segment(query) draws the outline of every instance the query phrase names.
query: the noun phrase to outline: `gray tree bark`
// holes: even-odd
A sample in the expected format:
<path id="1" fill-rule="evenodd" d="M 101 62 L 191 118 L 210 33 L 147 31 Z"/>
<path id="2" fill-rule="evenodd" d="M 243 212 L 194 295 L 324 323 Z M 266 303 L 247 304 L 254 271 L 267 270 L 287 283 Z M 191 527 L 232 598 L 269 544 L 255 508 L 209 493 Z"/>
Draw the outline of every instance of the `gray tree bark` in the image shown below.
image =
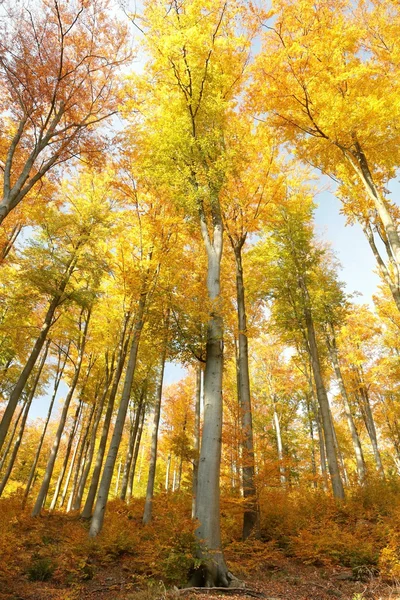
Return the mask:
<path id="1" fill-rule="evenodd" d="M 165 362 L 166 358 L 168 334 L 166 330 L 163 346 L 162 356 L 161 357 L 156 391 L 154 413 L 154 419 L 151 443 L 149 470 L 145 504 L 143 519 L 143 523 L 146 524 L 150 522 L 152 515 L 152 507 L 157 457 L 158 434 L 161 411 L 162 393 Z M 168 328 L 168 318 L 167 316 L 165 327 Z"/>
<path id="2" fill-rule="evenodd" d="M 47 356 L 50 342 L 48 341 L 45 346 L 41 360 L 25 406 L 24 411 L 18 435 L 5 473 L 0 484 L 0 497 L 1 497 L 12 471 L 22 439 L 31 404 L 35 394 Z"/>
<path id="3" fill-rule="evenodd" d="M 324 434 L 325 444 L 332 489 L 335 498 L 342 499 L 345 497 L 343 484 L 340 473 L 337 454 L 335 447 L 333 425 L 331 420 L 329 403 L 325 387 L 322 379 L 319 355 L 316 339 L 308 292 L 304 280 L 300 276 L 299 283 L 303 293 L 304 303 L 304 314 L 307 332 L 308 346 L 308 350 L 310 357 L 312 370 L 316 388 L 317 397 L 320 409 Z"/>
<path id="4" fill-rule="evenodd" d="M 92 429 L 90 437 L 89 445 L 84 467 L 78 484 L 77 493 L 72 505 L 72 510 L 80 510 L 83 496 L 93 459 L 98 428 L 101 420 L 105 401 L 110 385 L 110 376 L 106 376 L 106 381 Z"/>
<path id="5" fill-rule="evenodd" d="M 37 360 L 45 342 L 49 331 L 52 325 L 55 313 L 62 299 L 63 294 L 76 266 L 76 254 L 70 260 L 66 268 L 64 277 L 62 279 L 58 289 L 50 303 L 39 335 L 35 342 L 34 346 L 17 382 L 12 391 L 0 425 L 0 451 L 4 443 L 10 424 L 23 390 L 31 373 L 35 366 Z"/>
<path id="6" fill-rule="evenodd" d="M 114 380 L 111 389 L 105 416 L 95 464 L 88 493 L 83 511 L 81 515 L 82 519 L 90 519 L 92 515 L 93 504 L 95 500 L 105 453 L 110 426 L 113 412 L 115 399 L 117 392 L 123 369 L 127 353 L 128 346 L 130 338 L 130 332 L 127 336 L 130 313 L 126 313 L 119 346 L 120 348 Z"/>
<path id="7" fill-rule="evenodd" d="M 120 497 L 122 500 L 126 500 L 126 498 L 129 480 L 129 476 L 131 468 L 137 434 L 139 426 L 142 407 L 144 400 L 145 388 L 143 388 L 141 393 L 139 402 L 137 407 L 135 416 L 134 421 L 131 426 L 129 441 L 125 463 L 124 467 L 123 478 L 121 488 L 121 492 Z"/>
<path id="8" fill-rule="evenodd" d="M 68 439 L 67 447 L 66 448 L 62 465 L 56 485 L 51 503 L 49 509 L 51 511 L 53 511 L 55 507 L 61 488 L 64 477 L 67 467 L 71 451 L 74 438 L 79 425 L 82 407 L 82 401 L 80 400 L 77 405 L 72 425 Z M 63 502 L 63 498 L 65 498 L 65 494 L 62 494 L 62 497 L 60 507 L 61 507 Z M 69 470 L 67 481 L 67 486 L 68 484 L 71 471 Z M 75 456 L 75 451 L 73 454 L 73 459 Z M 70 465 L 73 466 L 72 460 Z"/>
<path id="9" fill-rule="evenodd" d="M 274 394 L 272 398 L 273 404 L 273 421 L 276 437 L 278 455 L 279 465 L 280 478 L 281 484 L 285 487 L 287 482 L 286 481 L 285 469 L 283 465 L 283 446 L 281 432 L 280 422 L 278 413 L 276 407 L 276 399 Z"/>
<path id="10" fill-rule="evenodd" d="M 68 356 L 68 350 L 64 356 L 64 360 L 61 364 L 61 352 L 60 350 L 56 373 L 54 381 L 53 393 L 51 399 L 45 422 L 39 443 L 30 471 L 24 494 L 23 503 L 23 507 L 24 507 L 28 498 L 34 479 L 38 462 L 51 415 L 58 389 L 64 371 Z"/>
<path id="11" fill-rule="evenodd" d="M 110 445 L 100 484 L 89 533 L 90 537 L 96 537 L 101 531 L 114 468 L 122 436 L 127 411 L 128 407 L 136 364 L 140 338 L 144 322 L 144 316 L 147 297 L 147 281 L 145 281 L 144 286 L 140 295 L 139 303 L 135 319 L 135 324 L 129 358 L 126 372 L 124 386 L 116 420 Z"/>
<path id="12" fill-rule="evenodd" d="M 207 329 L 206 360 L 204 376 L 204 417 L 198 476 L 197 497 L 197 517 L 200 524 L 195 535 L 199 541 L 199 556 L 204 562 L 204 583 L 206 587 L 220 586 L 227 587 L 230 579 L 222 551 L 220 525 L 220 474 L 222 431 L 222 386 L 223 364 L 223 319 L 220 307 L 220 292 L 221 262 L 223 246 L 223 227 L 218 198 L 211 198 L 212 216 L 212 229 L 213 237 L 211 238 L 208 230 L 207 219 L 202 204 L 200 206 L 200 220 L 201 230 L 207 253 L 207 285 L 208 295 L 212 306 Z"/>
<path id="13" fill-rule="evenodd" d="M 201 377 L 202 371 L 199 365 L 196 370 L 195 404 L 194 436 L 194 442 L 193 447 L 194 451 L 193 468 L 192 500 L 192 519 L 195 519 L 197 514 L 196 505 L 198 477 L 199 460 L 200 440 L 200 417 L 201 395 Z M 166 488 L 168 491 L 169 471 L 171 457 L 169 457 L 166 480 Z"/>
<path id="14" fill-rule="evenodd" d="M 365 463 L 360 439 L 354 421 L 351 409 L 350 401 L 347 392 L 342 375 L 338 355 L 335 333 L 333 328 L 331 325 L 331 335 L 327 337 L 327 342 L 328 348 L 343 401 L 348 425 L 351 435 L 356 460 L 357 472 L 360 483 L 365 482 L 366 472 Z"/>
<path id="15" fill-rule="evenodd" d="M 247 539 L 257 525 L 258 521 L 258 514 L 256 488 L 254 475 L 255 469 L 253 434 L 249 368 L 246 306 L 242 259 L 242 249 L 246 238 L 246 234 L 235 241 L 230 234 L 229 236 L 235 257 L 236 273 L 236 284 L 238 331 L 238 392 L 242 432 L 242 441 L 241 445 L 242 457 L 242 482 L 243 494 L 246 502 L 244 511 L 242 535 L 243 540 Z"/>
<path id="16" fill-rule="evenodd" d="M 137 435 L 136 437 L 134 454 L 133 455 L 131 467 L 129 475 L 127 491 L 126 499 L 127 503 L 129 503 L 133 493 L 133 485 L 137 462 L 140 446 L 143 430 L 146 411 L 146 406 L 147 405 L 143 404 L 140 423 Z"/>
<path id="17" fill-rule="evenodd" d="M 58 427 L 46 468 L 45 475 L 34 506 L 32 512 L 32 516 L 34 517 L 39 515 L 48 492 L 49 487 L 61 439 L 64 429 L 70 404 L 78 381 L 82 365 L 84 354 L 89 323 L 90 321 L 91 312 L 89 309 L 80 337 L 78 357 L 73 379 L 66 398 L 64 404 Z"/>

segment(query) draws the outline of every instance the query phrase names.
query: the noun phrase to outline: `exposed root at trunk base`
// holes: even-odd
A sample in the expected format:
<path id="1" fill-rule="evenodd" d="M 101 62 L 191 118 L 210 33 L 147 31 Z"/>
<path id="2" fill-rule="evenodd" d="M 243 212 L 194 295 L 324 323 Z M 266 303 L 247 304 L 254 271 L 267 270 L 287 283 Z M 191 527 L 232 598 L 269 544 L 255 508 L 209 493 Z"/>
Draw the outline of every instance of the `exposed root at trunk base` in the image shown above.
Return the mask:
<path id="1" fill-rule="evenodd" d="M 210 559 L 204 562 L 192 572 L 188 583 L 185 589 L 192 588 L 210 588 L 229 589 L 233 588 L 242 589 L 246 586 L 244 583 L 233 576 L 228 570 L 222 557 L 217 557 L 219 558 Z"/>
<path id="2" fill-rule="evenodd" d="M 258 598 L 265 598 L 265 595 L 261 592 L 247 588 L 241 587 L 213 587 L 209 588 L 199 587 L 191 587 L 174 591 L 177 595 L 182 596 L 188 593 L 211 594 L 215 593 L 220 594 L 232 594 L 237 595 L 241 594 L 246 596 Z"/>

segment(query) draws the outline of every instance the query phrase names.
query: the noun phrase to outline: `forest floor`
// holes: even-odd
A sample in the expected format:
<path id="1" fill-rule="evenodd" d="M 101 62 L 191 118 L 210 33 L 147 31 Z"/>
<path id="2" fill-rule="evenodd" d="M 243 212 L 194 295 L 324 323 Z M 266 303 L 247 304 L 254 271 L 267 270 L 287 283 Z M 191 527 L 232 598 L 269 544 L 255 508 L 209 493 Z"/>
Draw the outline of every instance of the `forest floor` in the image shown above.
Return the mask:
<path id="1" fill-rule="evenodd" d="M 193 533 L 195 525 L 190 516 L 191 497 L 177 494 L 160 494 L 154 501 L 152 522 L 144 527 L 142 523 L 144 499 L 133 500 L 129 505 L 119 500 L 109 502 L 102 534 L 93 540 L 88 536 L 89 523 L 79 518 L 79 514 L 45 511 L 40 518 L 31 518 L 31 506 L 21 509 L 22 496 L 18 493 L 0 499 L 0 600 L 193 600 L 262 598 L 270 600 L 400 600 L 400 488 L 381 483 L 357 491 L 343 503 L 337 504 L 328 494 L 304 491 L 287 493 L 271 490 L 262 497 L 260 533 L 258 538 L 241 541 L 242 501 L 228 496 L 221 498 L 221 520 L 225 559 L 232 573 L 247 585 L 245 589 L 219 591 L 178 589 L 187 581 L 194 564 L 197 543 Z"/>
<path id="2" fill-rule="evenodd" d="M 268 600 L 400 600 L 400 586 L 386 583 L 371 573 L 362 573 L 362 580 L 354 580 L 352 571 L 344 568 L 330 568 L 305 565 L 300 562 L 286 559 L 279 564 L 265 565 L 265 573 L 262 577 L 257 572 L 257 579 L 249 578 L 245 581 L 246 588 L 239 590 L 228 590 L 224 592 L 216 590 L 192 591 L 173 587 L 168 590 L 161 581 L 152 581 L 146 584 L 142 581 L 136 582 L 129 565 L 129 557 L 119 559 L 117 563 L 98 571 L 90 581 L 66 587 L 60 583 L 28 581 L 26 577 L 19 577 L 15 579 L 9 589 L 0 591 L 0 600 L 188 600 L 242 600 L 257 598 Z"/>

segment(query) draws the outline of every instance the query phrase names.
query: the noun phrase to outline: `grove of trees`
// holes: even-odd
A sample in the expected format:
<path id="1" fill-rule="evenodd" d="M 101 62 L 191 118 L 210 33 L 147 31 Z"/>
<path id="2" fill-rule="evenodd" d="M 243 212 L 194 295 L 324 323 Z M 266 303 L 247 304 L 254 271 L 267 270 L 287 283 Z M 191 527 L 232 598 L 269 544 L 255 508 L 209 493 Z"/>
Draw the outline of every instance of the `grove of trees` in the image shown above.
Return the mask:
<path id="1" fill-rule="evenodd" d="M 400 6 L 397 0 L 277 0 L 255 4 L 244 0 L 146 0 L 135 9 L 103 0 L 29 0 L 18 3 L 0 2 L 0 380 L 0 510 L 9 501 L 34 524 L 42 515 L 74 517 L 94 544 L 101 537 L 118 498 L 125 510 L 145 498 L 141 518 L 133 523 L 140 531 L 157 521 L 158 498 L 182 498 L 193 521 L 193 549 L 184 577 L 192 586 L 221 587 L 240 585 L 225 556 L 221 522 L 229 514 L 238 521 L 244 544 L 274 539 L 268 496 L 278 490 L 281 498 L 328 498 L 337 511 L 378 488 L 400 498 L 400 204 L 388 192 L 400 169 Z M 329 177 L 348 224 L 362 229 L 382 283 L 368 305 L 341 282 L 341 267 L 328 241 L 316 232 L 315 215 L 324 176 Z M 400 575 L 400 538 L 394 535 L 381 546 L 380 563 L 389 575 Z M 173 362 L 185 370 L 179 383 L 164 383 Z"/>

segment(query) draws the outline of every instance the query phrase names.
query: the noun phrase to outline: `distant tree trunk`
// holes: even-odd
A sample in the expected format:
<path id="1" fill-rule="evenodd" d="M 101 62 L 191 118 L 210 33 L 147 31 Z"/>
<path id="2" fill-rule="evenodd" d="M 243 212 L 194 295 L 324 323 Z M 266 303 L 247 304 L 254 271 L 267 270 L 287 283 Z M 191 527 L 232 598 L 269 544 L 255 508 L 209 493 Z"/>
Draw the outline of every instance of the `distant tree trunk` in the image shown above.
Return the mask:
<path id="1" fill-rule="evenodd" d="M 72 485 L 67 505 L 66 512 L 70 512 L 71 510 L 76 493 L 78 484 L 78 480 L 81 475 L 84 468 L 84 462 L 85 462 L 88 449 L 88 438 L 96 408 L 98 393 L 97 389 L 94 400 L 91 406 L 87 422 L 84 429 L 82 421 L 81 434 L 81 438 L 77 447 L 77 451 L 78 451 L 74 476 Z"/>
<path id="2" fill-rule="evenodd" d="M 276 407 L 276 399 L 274 395 L 272 399 L 273 401 L 273 420 L 276 437 L 278 455 L 279 465 L 280 479 L 281 483 L 285 488 L 287 481 L 286 483 L 285 469 L 283 463 L 283 447 L 279 417 Z"/>
<path id="3" fill-rule="evenodd" d="M 142 407 L 141 414 L 141 419 L 138 431 L 136 438 L 134 454 L 133 455 L 131 467 L 129 476 L 126 499 L 129 504 L 133 491 L 134 476 L 136 469 L 137 462 L 143 430 L 146 410 L 145 402 Z"/>
<path id="4" fill-rule="evenodd" d="M 115 490 L 114 495 L 117 496 L 118 496 L 119 483 L 120 479 L 121 469 L 122 465 L 122 461 L 120 459 L 117 474 L 116 482 L 115 486 Z"/>
<path id="5" fill-rule="evenodd" d="M 66 398 L 64 404 L 58 427 L 48 461 L 43 481 L 35 504 L 32 513 L 33 517 L 39 515 L 48 492 L 49 487 L 61 439 L 64 429 L 70 404 L 78 381 L 82 365 L 84 354 L 89 323 L 90 321 L 91 311 L 89 310 L 84 324 L 79 345 L 78 358 L 73 379 Z"/>
<path id="6" fill-rule="evenodd" d="M 91 518 L 93 506 L 95 500 L 101 472 L 113 412 L 115 399 L 117 392 L 123 369 L 127 353 L 128 346 L 130 339 L 130 331 L 127 336 L 128 327 L 131 314 L 126 313 L 119 346 L 120 348 L 116 370 L 109 398 L 105 416 L 95 464 L 88 493 L 83 511 L 81 517 L 85 519 Z"/>
<path id="7" fill-rule="evenodd" d="M 168 493 L 169 489 L 170 469 L 171 461 L 171 455 L 170 453 L 168 454 L 166 471 L 165 484 L 165 489 Z"/>
<path id="8" fill-rule="evenodd" d="M 72 446 L 76 432 L 78 428 L 82 407 L 82 400 L 79 400 L 76 409 L 68 440 L 67 446 L 64 454 L 64 458 L 56 485 L 51 503 L 49 509 L 51 511 L 53 511 L 55 507 L 61 488 L 64 477 L 67 467 L 71 451 Z M 68 478 L 67 485 L 69 482 Z"/>
<path id="9" fill-rule="evenodd" d="M 314 431 L 312 413 L 310 405 L 309 399 L 307 396 L 306 401 L 307 416 L 309 427 L 310 436 L 311 444 L 311 461 L 313 477 L 313 487 L 317 487 L 316 477 L 317 477 L 316 459 L 315 452 L 315 448 Z"/>
<path id="10" fill-rule="evenodd" d="M 253 432 L 250 385 L 248 350 L 247 321 L 242 256 L 242 249 L 246 239 L 246 233 L 238 238 L 235 238 L 227 231 L 235 257 L 238 335 L 238 354 L 237 358 L 238 368 L 238 394 L 240 407 L 241 427 L 242 481 L 243 494 L 245 501 L 242 535 L 243 540 L 247 539 L 257 525 L 258 521 L 258 512 L 256 490 L 254 475 L 255 471 Z"/>
<path id="11" fill-rule="evenodd" d="M 347 422 L 351 435 L 356 461 L 358 477 L 360 484 L 364 482 L 366 475 L 365 463 L 360 439 L 354 421 L 351 409 L 350 401 L 347 392 L 342 375 L 339 361 L 335 334 L 333 326 L 331 324 L 330 329 L 331 335 L 327 336 L 327 342 L 328 348 L 341 394 L 343 400 Z"/>
<path id="12" fill-rule="evenodd" d="M 126 371 L 124 386 L 111 441 L 100 484 L 89 533 L 90 537 L 95 537 L 101 531 L 114 468 L 124 427 L 125 420 L 130 398 L 131 391 L 136 364 L 140 338 L 143 326 L 145 309 L 147 297 L 146 281 L 141 293 L 135 321 L 135 325 L 128 363 Z"/>
<path id="13" fill-rule="evenodd" d="M 46 344 L 35 378 L 25 406 L 24 411 L 18 435 L 5 473 L 0 484 L 0 498 L 2 494 L 12 471 L 15 461 L 22 439 L 30 407 L 36 391 L 47 356 L 50 342 L 48 341 Z"/>
<path id="14" fill-rule="evenodd" d="M 378 443 L 376 430 L 371 408 L 368 392 L 363 380 L 363 374 L 356 368 L 356 373 L 359 384 L 359 390 L 362 400 L 360 404 L 361 411 L 372 446 L 377 472 L 384 478 L 385 476 L 380 453 Z"/>
<path id="15" fill-rule="evenodd" d="M 133 456 L 135 443 L 139 426 L 140 419 L 142 407 L 144 400 L 145 389 L 143 389 L 138 404 L 136 411 L 134 422 L 132 423 L 127 453 L 124 469 L 120 498 L 125 501 L 127 493 L 129 478 Z"/>
<path id="16" fill-rule="evenodd" d="M 15 421 L 11 432 L 0 461 L 0 473 L 3 468 L 10 451 L 12 445 L 14 440 L 19 423 L 21 418 L 24 413 L 26 405 L 27 399 L 26 397 L 22 404 L 19 412 Z"/>
<path id="17" fill-rule="evenodd" d="M 145 504 L 143 519 L 143 523 L 146 524 L 150 522 L 152 515 L 152 507 L 157 457 L 158 433 L 160 419 L 163 383 L 165 362 L 166 358 L 168 334 L 166 330 L 165 336 L 160 364 L 155 398 L 154 417 L 153 430 L 152 434 L 150 455 L 149 470 Z M 165 328 L 168 329 L 168 318 L 167 316 Z"/>
<path id="18" fill-rule="evenodd" d="M 76 255 L 69 260 L 65 273 L 57 291 L 49 304 L 45 318 L 38 337 L 35 342 L 34 346 L 28 359 L 10 396 L 9 401 L 0 424 L 0 451 L 3 445 L 13 416 L 22 392 L 33 369 L 45 342 L 49 331 L 53 323 L 55 312 L 61 301 L 66 287 L 76 265 Z"/>
<path id="19" fill-rule="evenodd" d="M 98 428 L 101 420 L 105 401 L 110 385 L 110 376 L 107 376 L 104 388 L 98 408 L 91 433 L 88 451 L 82 473 L 79 482 L 76 496 L 72 505 L 72 510 L 76 511 L 80 510 L 85 487 L 92 463 L 96 441 Z"/>
<path id="20" fill-rule="evenodd" d="M 29 474 L 27 483 L 24 494 L 23 503 L 23 508 L 25 505 L 36 474 L 36 469 L 40 455 L 46 433 L 50 419 L 55 400 L 68 357 L 69 345 L 68 349 L 64 356 L 64 361 L 61 363 L 61 351 L 59 352 L 58 361 L 54 382 L 53 391 L 47 415 L 39 443 Z"/>
<path id="21" fill-rule="evenodd" d="M 339 444 L 333 422 L 333 418 L 331 410 L 330 409 L 330 414 L 334 436 L 334 442 L 337 455 L 341 470 L 341 471 L 343 475 L 344 485 L 348 487 L 350 484 L 345 464 L 341 450 Z"/>
<path id="22" fill-rule="evenodd" d="M 195 404 L 194 436 L 194 441 L 193 448 L 194 452 L 193 467 L 192 501 L 192 519 L 196 519 L 196 506 L 197 488 L 198 476 L 199 460 L 200 438 L 200 416 L 201 394 L 201 377 L 202 371 L 199 365 L 196 370 Z M 169 478 L 169 477 L 170 455 L 167 472 L 167 483 Z"/>
<path id="23" fill-rule="evenodd" d="M 299 276 L 299 285 L 303 292 L 304 304 L 304 314 L 307 332 L 307 349 L 309 353 L 316 389 L 317 397 L 321 413 L 322 421 L 328 465 L 333 493 L 336 499 L 344 499 L 345 495 L 339 468 L 338 460 L 335 447 L 333 426 L 330 415 L 329 401 L 323 381 L 321 371 L 319 355 L 310 305 L 310 301 L 308 291 L 303 278 Z"/>

